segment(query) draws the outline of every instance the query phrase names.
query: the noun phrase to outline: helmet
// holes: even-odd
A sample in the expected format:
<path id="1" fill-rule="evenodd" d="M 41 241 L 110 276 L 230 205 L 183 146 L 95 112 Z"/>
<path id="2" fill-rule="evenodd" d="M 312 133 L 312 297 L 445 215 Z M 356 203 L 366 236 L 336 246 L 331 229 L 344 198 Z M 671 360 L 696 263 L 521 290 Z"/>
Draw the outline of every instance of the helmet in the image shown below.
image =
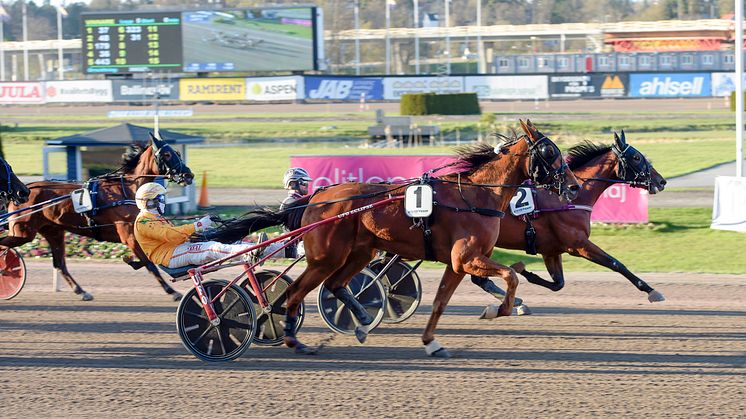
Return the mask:
<path id="1" fill-rule="evenodd" d="M 283 183 L 285 189 L 291 189 L 290 183 L 294 182 L 303 181 L 309 182 L 313 180 L 305 169 L 297 167 L 291 168 L 286 171 L 283 177 Z"/>
<path id="2" fill-rule="evenodd" d="M 161 204 L 165 205 L 165 197 L 166 191 L 165 187 L 157 183 L 149 182 L 140 186 L 136 192 L 135 199 L 137 207 L 142 210 L 159 208 L 162 212 Z"/>

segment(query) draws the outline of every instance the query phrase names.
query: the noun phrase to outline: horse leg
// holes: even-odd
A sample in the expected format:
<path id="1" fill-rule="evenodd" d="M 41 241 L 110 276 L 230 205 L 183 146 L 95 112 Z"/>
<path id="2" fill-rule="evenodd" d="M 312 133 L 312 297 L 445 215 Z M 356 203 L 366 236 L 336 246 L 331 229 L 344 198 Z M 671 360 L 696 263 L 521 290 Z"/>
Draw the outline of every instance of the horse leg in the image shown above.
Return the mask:
<path id="1" fill-rule="evenodd" d="M 352 294 L 346 286 L 354 275 L 359 272 L 370 262 L 372 255 L 366 251 L 353 253 L 348 258 L 344 266 L 335 272 L 328 278 L 324 282 L 323 286 L 329 290 L 338 299 L 343 302 L 344 306 L 351 311 L 360 324 L 355 329 L 355 335 L 360 343 L 364 343 L 370 330 L 369 327 L 375 320 L 367 311 L 363 305 Z"/>
<path id="2" fill-rule="evenodd" d="M 583 245 L 569 250 L 570 255 L 579 256 L 621 274 L 626 278 L 639 290 L 648 294 L 648 299 L 651 303 L 664 301 L 665 297 L 659 292 L 650 287 L 646 282 L 631 272 L 626 266 L 604 251 L 599 247 L 590 241 L 586 241 Z"/>
<path id="3" fill-rule="evenodd" d="M 286 290 L 287 302 L 287 310 L 284 331 L 284 344 L 289 348 L 294 349 L 295 353 L 311 355 L 316 353 L 315 351 L 299 341 L 295 334 L 300 306 L 305 296 L 318 286 L 336 270 L 336 266 L 332 267 L 324 263 L 314 263 L 310 262 L 306 269 Z"/>
<path id="4" fill-rule="evenodd" d="M 83 301 L 88 301 L 93 300 L 93 296 L 84 290 L 80 286 L 74 279 L 69 272 L 66 265 L 64 236 L 65 232 L 63 230 L 55 229 L 41 229 L 39 232 L 49 243 L 53 258 L 53 266 L 65 279 L 70 287 L 72 288 L 75 294 L 82 295 L 81 297 Z"/>
<path id="5" fill-rule="evenodd" d="M 562 265 L 561 254 L 555 255 L 542 255 L 545 265 L 552 278 L 552 281 L 545 280 L 536 274 L 524 269 L 516 269 L 516 272 L 520 274 L 527 279 L 528 282 L 537 285 L 544 287 L 552 291 L 556 292 L 560 290 L 565 286 Z"/>
<path id="6" fill-rule="evenodd" d="M 442 358 L 450 358 L 450 353 L 442 346 L 438 343 L 434 336 L 434 331 L 440 318 L 456 288 L 464 277 L 464 273 L 456 273 L 449 264 L 445 270 L 433 302 L 432 311 L 422 336 L 422 341 L 425 346 L 425 351 L 428 356 Z"/>
<path id="7" fill-rule="evenodd" d="M 498 286 L 493 281 L 486 277 L 482 277 L 471 275 L 471 281 L 487 293 L 493 296 L 497 299 L 502 301 L 505 298 L 506 292 Z M 518 307 L 523 306 L 523 302 L 521 298 L 517 297 L 515 299 L 515 306 Z"/>
<path id="8" fill-rule="evenodd" d="M 511 315 L 518 283 L 519 282 L 515 271 L 513 268 L 499 264 L 493 261 L 487 255 L 479 255 L 465 261 L 460 261 L 453 258 L 457 263 L 454 267 L 454 271 L 460 273 L 466 273 L 480 277 L 499 276 L 505 280 L 507 287 L 506 295 L 499 307 L 495 307 L 491 305 L 486 308 L 483 313 L 484 318 L 491 318 Z M 513 265 L 519 270 L 523 270 L 523 264 L 519 262 Z M 492 315 L 488 315 L 489 311 L 493 311 Z"/>

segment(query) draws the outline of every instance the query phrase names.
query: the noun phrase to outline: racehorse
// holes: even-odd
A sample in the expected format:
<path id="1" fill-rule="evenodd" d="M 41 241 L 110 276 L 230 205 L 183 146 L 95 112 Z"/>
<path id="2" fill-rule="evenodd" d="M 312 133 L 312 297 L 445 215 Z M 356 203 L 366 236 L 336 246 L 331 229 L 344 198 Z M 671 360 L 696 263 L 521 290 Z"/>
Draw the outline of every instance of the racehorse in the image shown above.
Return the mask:
<path id="1" fill-rule="evenodd" d="M 512 268 L 493 262 L 490 257 L 500 229 L 500 219 L 512 195 L 509 191 L 518 186 L 526 179 L 532 179 L 537 185 L 550 187 L 567 199 L 573 198 L 580 187 L 556 145 L 528 121 L 520 123 L 526 134 L 509 139 L 495 147 L 483 143 L 459 149 L 460 173 L 434 178 L 423 177 L 421 181 L 429 184 L 434 190 L 432 215 L 425 220 L 416 221 L 406 216 L 404 206 L 397 201 L 369 210 L 364 208 L 384 196 L 396 195 L 403 189 L 403 185 L 350 183 L 333 186 L 299 200 L 283 212 L 262 211 L 226 226 L 225 235 L 213 237 L 221 241 L 230 241 L 254 231 L 274 225 L 282 224 L 291 229 L 298 229 L 297 217 L 302 214 L 301 224 L 305 226 L 317 221 L 339 216 L 339 221 L 311 229 L 303 238 L 308 266 L 287 290 L 287 311 L 284 343 L 298 353 L 314 353 L 295 337 L 298 310 L 304 297 L 321 283 L 353 312 L 360 324 L 355 331 L 358 341 L 364 342 L 373 319 L 345 287 L 351 278 L 367 265 L 378 249 L 399 254 L 406 258 L 436 260 L 447 265 L 433 304 L 433 311 L 421 338 L 427 354 L 436 357 L 450 357 L 448 351 L 435 340 L 434 333 L 438 321 L 457 286 L 466 273 L 481 276 L 495 275 L 503 278 L 507 285 L 507 295 L 499 309 L 499 316 L 510 316 L 518 280 Z M 352 215 L 345 217 L 339 215 L 352 211 Z"/>
<path id="2" fill-rule="evenodd" d="M 522 269 L 522 264 L 513 265 L 515 269 L 531 283 L 545 287 L 553 291 L 560 291 L 564 286 L 564 276 L 562 266 L 562 254 L 567 253 L 590 261 L 622 274 L 639 290 L 647 293 L 649 302 L 665 301 L 664 296 L 634 274 L 623 264 L 590 241 L 592 207 L 607 188 L 614 184 L 627 184 L 633 187 L 646 189 L 649 193 L 654 194 L 664 189 L 666 181 L 643 154 L 627 143 L 624 132 L 620 136 L 615 132 L 613 145 L 597 145 L 587 141 L 568 149 L 567 163 L 575 175 L 583 184 L 578 195 L 570 205 L 560 202 L 555 195 L 539 189 L 536 195 L 538 217 L 509 215 L 503 220 L 496 247 L 508 249 L 524 250 L 531 254 L 540 253 L 552 280 L 548 281 L 531 272 Z M 483 314 L 489 319 L 495 315 L 495 306 L 488 307 Z M 473 277 L 472 281 L 485 288 L 486 278 Z M 535 243 L 529 243 L 527 237 L 535 237 Z"/>
<path id="3" fill-rule="evenodd" d="M 62 200 L 58 204 L 49 206 L 26 217 L 20 217 L 10 223 L 9 236 L 0 239 L 0 247 L 17 247 L 32 240 L 38 232 L 48 241 L 53 257 L 53 265 L 62 275 L 76 294 L 81 295 L 84 301 L 93 300 L 92 295 L 81 288 L 68 271 L 65 258 L 65 231 L 103 241 L 125 244 L 140 260 L 156 278 L 166 292 L 177 301 L 182 297 L 166 283 L 153 263 L 149 261 L 135 240 L 133 223 L 139 211 L 134 204 L 134 198 L 137 187 L 161 175 L 182 185 L 191 184 L 194 176 L 176 151 L 164 141 L 151 135 L 149 146 L 132 145 L 122 157 L 122 167 L 117 171 L 89 180 L 85 186 L 92 191 L 92 199 L 95 203 L 93 210 L 84 214 L 76 213 L 71 199 Z M 14 210 L 63 196 L 68 196 L 75 190 L 82 187 L 79 183 L 40 181 L 28 185 L 31 191 L 29 201 L 23 205 L 11 205 L 9 209 Z M 136 268 L 135 263 L 129 264 Z"/>
<path id="4" fill-rule="evenodd" d="M 0 158 L 0 189 L 0 209 L 5 210 L 11 202 L 19 205 L 28 201 L 30 192 L 29 188 L 21 181 L 18 178 L 13 171 L 11 166 L 2 158 Z"/>

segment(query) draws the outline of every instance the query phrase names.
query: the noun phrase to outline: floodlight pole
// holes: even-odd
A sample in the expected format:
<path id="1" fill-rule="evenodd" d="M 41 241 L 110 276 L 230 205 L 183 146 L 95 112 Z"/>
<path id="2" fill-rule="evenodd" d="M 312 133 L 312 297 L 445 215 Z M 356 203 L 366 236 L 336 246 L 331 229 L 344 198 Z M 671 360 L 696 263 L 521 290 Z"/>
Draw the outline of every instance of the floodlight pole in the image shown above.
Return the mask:
<path id="1" fill-rule="evenodd" d="M 22 28 L 23 50 L 24 80 L 27 81 L 29 80 L 29 73 L 28 52 L 28 48 L 27 44 L 28 40 L 27 19 L 27 6 L 25 0 L 22 3 Z"/>
<path id="2" fill-rule="evenodd" d="M 390 9 L 389 0 L 385 0 L 385 74 L 388 75 L 390 74 L 390 50 L 391 46 L 390 39 Z"/>
<path id="3" fill-rule="evenodd" d="M 743 68 L 744 44 L 743 22 L 744 18 L 743 4 L 742 0 L 735 0 L 735 49 L 734 53 L 735 57 L 735 89 L 736 137 L 736 177 L 744 177 L 743 163 L 744 153 L 744 122 L 743 118 L 744 114 Z"/>
<path id="4" fill-rule="evenodd" d="M 451 66 L 450 43 L 450 31 L 449 33 L 450 25 L 450 0 L 445 0 L 445 31 L 446 29 L 445 38 L 446 57 L 447 67 L 446 72 L 449 76 L 451 73 Z"/>
<path id="5" fill-rule="evenodd" d="M 359 31 L 360 27 L 359 16 L 359 0 L 354 0 L 354 14 L 355 36 L 355 55 L 356 75 L 361 75 L 360 60 L 360 38 Z"/>
<path id="6" fill-rule="evenodd" d="M 57 15 L 57 19 L 58 41 L 58 79 L 63 81 L 64 77 L 63 54 L 62 40 L 63 39 L 61 6 L 56 6 Z"/>

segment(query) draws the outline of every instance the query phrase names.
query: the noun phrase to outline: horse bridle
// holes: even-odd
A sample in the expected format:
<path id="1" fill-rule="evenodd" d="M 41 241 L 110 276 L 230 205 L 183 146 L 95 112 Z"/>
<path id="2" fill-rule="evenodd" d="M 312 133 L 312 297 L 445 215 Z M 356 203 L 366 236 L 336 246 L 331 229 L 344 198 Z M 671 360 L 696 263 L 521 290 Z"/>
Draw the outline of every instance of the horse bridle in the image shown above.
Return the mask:
<path id="1" fill-rule="evenodd" d="M 529 143 L 529 171 L 533 181 L 539 185 L 543 184 L 554 188 L 561 194 L 565 193 L 566 183 L 566 172 L 569 168 L 562 156 L 558 146 L 545 136 L 534 142 L 529 139 L 527 135 L 523 137 Z M 542 153 L 542 148 L 545 146 L 551 147 L 554 152 L 554 156 L 559 157 L 561 163 L 558 168 L 552 168 L 552 162 L 548 161 Z"/>
<path id="2" fill-rule="evenodd" d="M 161 146 L 155 146 L 155 152 L 154 154 L 159 173 L 178 183 L 181 183 L 185 181 L 185 177 L 184 170 L 185 166 L 183 161 L 179 155 L 168 144 L 164 144 Z M 160 154 L 165 150 L 171 152 L 171 158 L 167 160 Z M 174 164 L 174 155 L 178 162 Z"/>
<path id="3" fill-rule="evenodd" d="M 612 150 L 617 157 L 618 162 L 617 171 L 617 176 L 630 186 L 649 189 L 652 179 L 652 173 L 651 166 L 648 160 L 643 155 L 641 167 L 634 167 L 630 162 L 638 151 L 628 144 L 624 149 L 620 149 L 616 143 L 612 145 Z"/>
<path id="4" fill-rule="evenodd" d="M 0 190 L 0 196 L 4 201 L 11 200 L 17 204 L 20 202 L 17 198 L 15 193 L 13 189 L 12 176 L 12 169 L 10 165 L 4 159 L 0 159 L 4 165 L 5 173 L 5 189 Z M 7 201 L 4 205 L 7 206 Z"/>

